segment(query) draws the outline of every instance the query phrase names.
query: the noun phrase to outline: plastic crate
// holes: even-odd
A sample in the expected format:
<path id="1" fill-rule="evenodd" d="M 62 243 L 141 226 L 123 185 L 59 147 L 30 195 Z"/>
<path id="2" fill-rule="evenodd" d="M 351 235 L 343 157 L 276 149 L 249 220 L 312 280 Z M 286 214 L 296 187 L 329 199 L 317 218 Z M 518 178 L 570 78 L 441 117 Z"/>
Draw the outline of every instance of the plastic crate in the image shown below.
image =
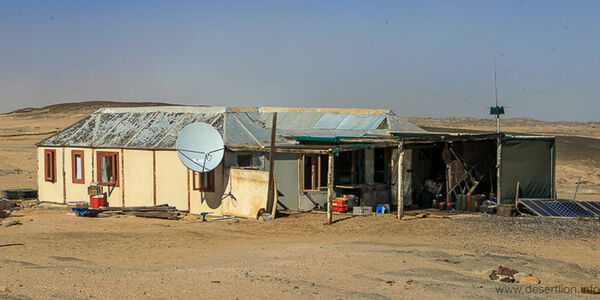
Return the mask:
<path id="1" fill-rule="evenodd" d="M 366 206 L 359 206 L 353 208 L 353 215 L 361 216 L 362 215 L 368 215 L 372 214 L 372 207 Z"/>
<path id="2" fill-rule="evenodd" d="M 337 199 L 332 200 L 332 211 L 337 212 L 347 212 L 348 210 L 348 205 L 346 201 L 344 200 L 339 199 Z"/>

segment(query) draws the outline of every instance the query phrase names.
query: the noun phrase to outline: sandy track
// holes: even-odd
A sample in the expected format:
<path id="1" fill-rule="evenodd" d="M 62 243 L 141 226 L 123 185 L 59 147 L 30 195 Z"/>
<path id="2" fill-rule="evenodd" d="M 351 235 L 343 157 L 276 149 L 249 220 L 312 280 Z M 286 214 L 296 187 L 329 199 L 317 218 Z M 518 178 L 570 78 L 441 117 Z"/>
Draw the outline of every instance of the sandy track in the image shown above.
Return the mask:
<path id="1" fill-rule="evenodd" d="M 229 225 L 226 221 L 203 223 L 193 216 L 179 221 L 154 220 L 131 217 L 88 219 L 67 215 L 67 211 L 26 209 L 10 219 L 20 220 L 24 225 L 0 227 L 0 238 L 3 244 L 20 243 L 25 245 L 0 247 L 0 294 L 13 297 L 74 299 L 85 298 L 159 298 L 170 299 L 193 298 L 245 298 L 252 299 L 268 297 L 287 298 L 358 298 L 379 299 L 439 297 L 450 298 L 485 298 L 498 296 L 496 287 L 517 285 L 493 282 L 486 278 L 490 270 L 501 265 L 532 273 L 540 278 L 544 286 L 564 285 L 599 284 L 600 260 L 597 255 L 600 244 L 600 223 L 559 219 L 555 225 L 536 228 L 538 218 L 521 219 L 520 223 L 511 218 L 458 215 L 448 219 L 418 219 L 399 221 L 391 216 L 347 218 L 330 226 L 323 225 L 324 214 L 304 214 L 281 218 L 271 223 L 249 220 Z M 560 234 L 570 227 L 574 231 Z"/>

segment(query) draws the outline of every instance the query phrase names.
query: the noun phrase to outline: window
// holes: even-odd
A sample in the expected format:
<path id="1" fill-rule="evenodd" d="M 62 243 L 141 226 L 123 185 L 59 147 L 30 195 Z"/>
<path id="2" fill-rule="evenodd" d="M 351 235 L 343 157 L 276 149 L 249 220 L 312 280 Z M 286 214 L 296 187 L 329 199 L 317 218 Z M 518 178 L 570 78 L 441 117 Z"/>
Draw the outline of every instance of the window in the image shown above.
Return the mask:
<path id="1" fill-rule="evenodd" d="M 384 148 L 376 148 L 374 151 L 374 183 L 384 183 L 389 184 L 391 176 L 391 153 L 390 149 Z"/>
<path id="2" fill-rule="evenodd" d="M 78 150 L 73 150 L 72 153 L 72 182 L 75 183 L 85 183 L 84 172 L 84 151 Z"/>
<path id="3" fill-rule="evenodd" d="M 214 192 L 214 170 L 213 170 L 209 172 L 193 172 L 193 190 L 199 191 L 202 192 Z"/>
<path id="4" fill-rule="evenodd" d="M 252 167 L 253 165 L 253 156 L 251 155 L 237 155 L 237 166 L 240 167 Z"/>
<path id="5" fill-rule="evenodd" d="M 319 191 L 321 184 L 321 167 L 321 160 L 320 155 L 314 154 L 303 154 L 302 158 L 303 164 L 303 191 Z"/>
<path id="6" fill-rule="evenodd" d="M 321 154 L 320 157 L 320 187 L 324 187 L 326 190 L 328 183 L 328 163 L 329 163 L 327 154 Z"/>
<path id="7" fill-rule="evenodd" d="M 97 152 L 97 165 L 98 163 L 97 174 L 98 182 L 100 185 L 111 186 L 119 186 L 119 163 L 118 159 L 119 157 L 117 152 Z"/>
<path id="8" fill-rule="evenodd" d="M 51 150 L 49 149 L 44 151 L 45 171 L 44 170 L 45 176 L 45 181 L 50 182 L 56 182 L 56 150 Z"/>

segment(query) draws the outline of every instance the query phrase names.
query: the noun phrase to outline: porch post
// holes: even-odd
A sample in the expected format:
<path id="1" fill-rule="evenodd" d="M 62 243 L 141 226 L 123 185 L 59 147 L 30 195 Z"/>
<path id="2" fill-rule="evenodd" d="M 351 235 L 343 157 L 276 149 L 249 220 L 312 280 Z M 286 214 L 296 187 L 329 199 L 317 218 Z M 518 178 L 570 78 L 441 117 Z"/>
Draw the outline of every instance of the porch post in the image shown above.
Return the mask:
<path id="1" fill-rule="evenodd" d="M 328 153 L 328 167 L 327 194 L 327 223 L 328 225 L 332 224 L 332 201 L 333 193 L 334 161 L 334 155 L 332 151 Z"/>
<path id="2" fill-rule="evenodd" d="M 403 141 L 400 141 L 398 147 L 398 154 L 397 173 L 398 171 L 397 178 L 397 190 L 398 188 L 397 197 L 397 218 L 402 219 L 404 215 L 404 205 L 403 172 L 403 161 L 405 153 L 403 147 Z"/>

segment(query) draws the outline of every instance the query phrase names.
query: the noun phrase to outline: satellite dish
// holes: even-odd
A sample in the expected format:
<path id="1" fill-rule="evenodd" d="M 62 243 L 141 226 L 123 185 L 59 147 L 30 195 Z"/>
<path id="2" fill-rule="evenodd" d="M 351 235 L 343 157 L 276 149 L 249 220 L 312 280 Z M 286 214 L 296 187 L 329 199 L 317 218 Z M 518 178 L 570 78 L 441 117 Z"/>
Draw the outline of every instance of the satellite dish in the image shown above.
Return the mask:
<path id="1" fill-rule="evenodd" d="M 223 158 L 224 152 L 224 143 L 220 134 L 215 128 L 208 124 L 202 122 L 198 122 L 187 125 L 179 134 L 176 145 L 179 158 L 186 167 L 194 171 L 201 172 L 208 172 L 216 168 L 220 163 Z"/>

